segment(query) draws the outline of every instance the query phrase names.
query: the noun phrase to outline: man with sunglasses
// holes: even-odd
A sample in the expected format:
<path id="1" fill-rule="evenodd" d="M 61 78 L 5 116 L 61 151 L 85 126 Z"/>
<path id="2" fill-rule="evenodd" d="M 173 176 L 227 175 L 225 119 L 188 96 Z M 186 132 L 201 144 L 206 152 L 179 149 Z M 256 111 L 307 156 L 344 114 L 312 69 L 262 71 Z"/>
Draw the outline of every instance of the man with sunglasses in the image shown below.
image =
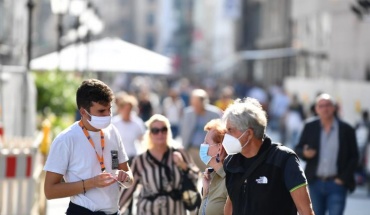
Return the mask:
<path id="1" fill-rule="evenodd" d="M 53 142 L 44 169 L 46 171 L 45 188 L 45 194 L 48 199 L 71 197 L 70 203 L 66 213 L 68 215 L 113 214 L 118 215 L 119 186 L 130 187 L 133 182 L 133 177 L 127 162 L 128 158 L 125 151 L 120 137 L 116 129 L 111 125 L 111 103 L 113 98 L 113 94 L 110 88 L 104 83 L 95 79 L 90 79 L 82 82 L 77 91 L 76 97 L 77 105 L 81 115 L 81 120 L 76 122 L 69 127 L 57 136 Z M 61 182 L 63 177 L 65 182 Z"/>

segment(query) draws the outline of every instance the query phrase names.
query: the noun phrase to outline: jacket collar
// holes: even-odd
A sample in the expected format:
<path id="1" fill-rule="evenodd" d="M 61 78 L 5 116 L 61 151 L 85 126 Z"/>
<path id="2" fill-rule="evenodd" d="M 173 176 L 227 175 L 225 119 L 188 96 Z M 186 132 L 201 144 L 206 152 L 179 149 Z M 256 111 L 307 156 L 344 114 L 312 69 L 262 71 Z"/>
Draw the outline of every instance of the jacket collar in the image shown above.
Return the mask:
<path id="1" fill-rule="evenodd" d="M 243 160 L 246 159 L 242 154 L 239 153 L 234 155 L 229 155 L 226 159 L 224 165 L 225 170 L 232 173 L 244 173 L 246 170 L 244 166 L 243 165 Z M 271 144 L 272 144 L 271 139 L 267 136 L 266 135 L 261 146 L 256 156 L 251 159 L 258 157 L 262 152 L 263 152 L 268 149 Z"/>

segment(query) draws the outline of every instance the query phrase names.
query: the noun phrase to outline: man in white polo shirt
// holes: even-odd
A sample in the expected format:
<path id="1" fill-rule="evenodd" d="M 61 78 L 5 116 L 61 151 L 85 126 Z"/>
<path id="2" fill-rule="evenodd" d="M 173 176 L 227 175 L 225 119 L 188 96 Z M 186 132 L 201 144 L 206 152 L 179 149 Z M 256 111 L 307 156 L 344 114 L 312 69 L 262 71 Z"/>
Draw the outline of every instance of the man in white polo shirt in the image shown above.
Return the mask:
<path id="1" fill-rule="evenodd" d="M 115 101 L 117 108 L 117 115 L 112 118 L 112 123 L 117 129 L 121 137 L 127 155 L 129 159 L 129 165 L 132 160 L 138 153 L 138 147 L 142 147 L 136 143 L 138 143 L 141 141 L 146 129 L 143 120 L 139 117 L 136 114 L 133 110 L 137 109 L 138 101 L 134 96 L 124 93 L 120 93 L 116 95 Z"/>
<path id="2" fill-rule="evenodd" d="M 45 188 L 45 194 L 48 199 L 71 197 L 71 201 L 66 212 L 67 215 L 118 214 L 118 202 L 120 185 L 124 187 L 128 187 L 132 185 L 133 179 L 129 166 L 127 162 L 128 158 L 117 130 L 111 125 L 111 103 L 113 99 L 113 94 L 111 89 L 107 85 L 100 81 L 95 79 L 90 79 L 82 82 L 81 86 L 78 88 L 76 98 L 78 108 L 81 115 L 81 120 L 76 122 L 66 129 L 56 137 L 52 144 L 44 169 L 46 171 Z M 61 182 L 63 177 L 65 182 Z"/>

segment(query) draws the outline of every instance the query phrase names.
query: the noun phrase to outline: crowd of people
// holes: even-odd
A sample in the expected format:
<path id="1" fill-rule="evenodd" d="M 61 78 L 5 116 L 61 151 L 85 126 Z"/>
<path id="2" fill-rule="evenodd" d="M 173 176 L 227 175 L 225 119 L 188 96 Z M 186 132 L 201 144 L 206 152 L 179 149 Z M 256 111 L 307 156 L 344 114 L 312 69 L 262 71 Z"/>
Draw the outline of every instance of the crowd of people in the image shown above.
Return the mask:
<path id="1" fill-rule="evenodd" d="M 159 214 L 197 214 L 201 215 L 216 214 L 295 214 L 307 215 L 344 214 L 347 193 L 353 191 L 356 185 L 355 174 L 360 160 L 355 129 L 338 117 L 336 101 L 328 94 L 320 93 L 314 102 L 315 115 L 305 121 L 307 115 L 296 94 L 290 98 L 281 86 L 273 86 L 268 94 L 257 84 L 238 98 L 233 87 L 226 86 L 220 90 L 220 99 L 211 99 L 207 90 L 196 88 L 183 92 L 181 87 L 172 87 L 161 101 L 162 108 L 160 112 L 152 105 L 150 91 L 136 93 L 120 92 L 115 93 L 104 83 L 94 78 L 82 82 L 76 93 L 78 111 L 81 118 L 57 136 L 53 142 L 44 170 L 46 171 L 45 194 L 48 199 L 67 197 L 72 197 L 66 214 Z M 201 203 L 193 210 L 189 210 L 184 203 L 182 189 L 184 178 L 188 178 L 195 184 L 200 183 Z M 279 133 L 279 140 L 275 140 L 268 135 L 270 130 Z M 304 170 L 299 159 L 304 160 L 307 164 Z M 175 143 L 181 141 L 180 145 Z"/>

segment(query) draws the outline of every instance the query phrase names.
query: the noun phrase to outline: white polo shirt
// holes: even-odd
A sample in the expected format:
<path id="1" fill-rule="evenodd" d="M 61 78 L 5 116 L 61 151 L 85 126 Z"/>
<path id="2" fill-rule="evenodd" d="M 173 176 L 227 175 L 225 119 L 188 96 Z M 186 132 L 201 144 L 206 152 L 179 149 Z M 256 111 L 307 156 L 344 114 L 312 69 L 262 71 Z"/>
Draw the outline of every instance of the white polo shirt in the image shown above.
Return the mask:
<path id="1" fill-rule="evenodd" d="M 52 144 L 44 169 L 46 171 L 57 173 L 63 175 L 66 182 L 74 182 L 89 179 L 101 173 L 101 168 L 94 149 L 83 132 L 82 128 L 81 128 L 77 121 L 56 137 Z M 71 197 L 72 202 L 83 207 L 87 208 L 92 211 L 102 211 L 109 214 L 114 213 L 118 211 L 119 187 L 117 183 L 103 188 L 94 188 L 87 191 L 85 195 L 82 193 Z M 112 167 L 111 150 L 118 150 L 118 155 L 119 163 L 125 163 L 128 159 L 120 137 L 115 127 L 111 125 L 104 129 L 103 128 L 105 143 L 105 147 L 103 153 L 106 172 L 113 172 Z M 94 132 L 88 131 L 95 145 L 96 150 L 100 156 L 102 152 L 100 138 L 100 132 Z"/>
<path id="2" fill-rule="evenodd" d="M 134 157 L 138 154 L 138 150 L 137 146 L 140 142 L 140 138 L 144 135 L 145 131 L 145 125 L 142 119 L 132 114 L 131 115 L 131 120 L 129 121 L 124 121 L 121 116 L 118 115 L 113 117 L 112 122 L 112 124 L 116 127 L 124 145 L 125 150 L 129 158 Z"/>

